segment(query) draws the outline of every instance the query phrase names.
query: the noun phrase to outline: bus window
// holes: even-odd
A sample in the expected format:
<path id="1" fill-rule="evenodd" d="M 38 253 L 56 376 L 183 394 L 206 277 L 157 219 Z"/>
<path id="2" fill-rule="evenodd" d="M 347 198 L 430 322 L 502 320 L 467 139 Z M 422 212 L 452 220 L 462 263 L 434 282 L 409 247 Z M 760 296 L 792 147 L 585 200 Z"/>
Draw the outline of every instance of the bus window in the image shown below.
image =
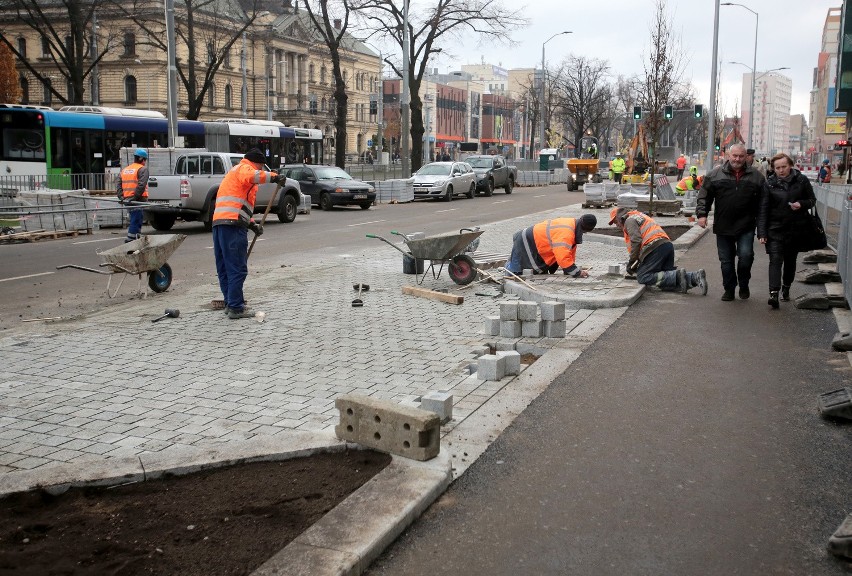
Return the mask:
<path id="1" fill-rule="evenodd" d="M 70 169 L 71 166 L 70 155 L 68 147 L 68 129 L 64 128 L 52 128 L 50 132 L 51 152 L 51 168 L 59 168 Z"/>
<path id="2" fill-rule="evenodd" d="M 45 161 L 44 140 L 43 134 L 36 130 L 30 130 L 11 128 L 4 128 L 2 132 L 2 157 L 4 160 L 27 161 L 40 161 Z"/>

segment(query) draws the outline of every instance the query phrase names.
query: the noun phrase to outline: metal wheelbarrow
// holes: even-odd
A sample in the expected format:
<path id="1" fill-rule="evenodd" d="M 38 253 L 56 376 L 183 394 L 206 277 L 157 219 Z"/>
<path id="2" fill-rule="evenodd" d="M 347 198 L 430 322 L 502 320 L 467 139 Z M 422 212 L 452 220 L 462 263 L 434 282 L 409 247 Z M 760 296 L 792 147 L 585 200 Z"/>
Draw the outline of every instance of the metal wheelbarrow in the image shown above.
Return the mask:
<path id="1" fill-rule="evenodd" d="M 484 231 L 477 229 L 464 228 L 457 233 L 439 235 L 419 239 L 415 239 L 396 231 L 390 231 L 394 235 L 401 236 L 408 249 L 407 251 L 383 237 L 372 234 L 366 234 L 368 238 L 380 239 L 405 255 L 415 259 L 430 260 L 429 268 L 432 272 L 434 280 L 439 278 L 446 263 L 451 280 L 460 285 L 466 285 L 475 280 L 478 274 L 477 265 L 473 258 L 464 252 L 468 251 L 473 252 L 476 247 L 470 248 L 471 245 L 478 245 L 478 238 Z M 418 284 L 422 284 L 426 275 L 425 271 L 418 281 L 416 271 L 415 276 Z M 434 267 L 439 264 L 437 272 Z"/>
<path id="2" fill-rule="evenodd" d="M 107 295 L 111 298 L 115 297 L 128 273 L 139 276 L 139 290 L 141 294 L 142 274 L 147 274 L 149 287 L 156 293 L 166 292 L 172 281 L 172 269 L 166 261 L 188 236 L 181 234 L 165 234 L 152 236 L 143 235 L 138 239 L 98 253 L 102 261 L 99 266 L 109 268 L 109 271 L 100 270 L 73 264 L 59 265 L 56 269 L 73 268 L 109 276 L 107 287 Z M 110 288 L 112 276 L 118 273 L 124 274 L 115 291 L 111 293 Z"/>

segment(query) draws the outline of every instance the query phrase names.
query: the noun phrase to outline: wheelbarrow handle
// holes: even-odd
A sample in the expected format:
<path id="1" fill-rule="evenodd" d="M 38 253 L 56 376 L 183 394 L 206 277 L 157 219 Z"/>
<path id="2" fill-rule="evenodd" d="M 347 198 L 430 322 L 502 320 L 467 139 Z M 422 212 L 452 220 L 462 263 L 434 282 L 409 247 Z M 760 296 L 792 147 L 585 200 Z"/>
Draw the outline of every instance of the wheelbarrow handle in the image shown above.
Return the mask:
<path id="1" fill-rule="evenodd" d="M 91 268 L 73 264 L 68 264 L 64 265 L 55 266 L 57 270 L 63 269 L 70 268 L 92 272 L 97 274 L 110 275 L 112 274 L 112 272 L 108 272 Z"/>
<path id="2" fill-rule="evenodd" d="M 366 234 L 366 237 L 371 238 L 378 239 L 386 243 L 402 253 L 407 256 L 413 257 L 411 253 L 406 251 L 402 249 L 397 245 L 391 242 L 385 238 L 381 236 L 373 234 Z"/>
<path id="3" fill-rule="evenodd" d="M 411 240 L 408 235 L 405 234 L 397 231 L 391 231 L 391 234 L 403 237 L 406 241 Z"/>

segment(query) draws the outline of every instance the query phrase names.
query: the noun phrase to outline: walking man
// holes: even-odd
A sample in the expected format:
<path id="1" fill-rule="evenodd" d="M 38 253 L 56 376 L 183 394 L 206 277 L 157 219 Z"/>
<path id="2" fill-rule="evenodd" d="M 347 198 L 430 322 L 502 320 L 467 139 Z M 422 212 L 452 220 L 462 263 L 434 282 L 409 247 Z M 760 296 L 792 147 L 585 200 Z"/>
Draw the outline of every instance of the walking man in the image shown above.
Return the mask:
<path id="1" fill-rule="evenodd" d="M 628 274 L 636 275 L 638 283 L 648 286 L 654 286 L 665 291 L 676 291 L 684 293 L 695 287 L 699 287 L 702 295 L 706 295 L 708 290 L 705 270 L 701 269 L 691 273 L 683 269 L 678 269 L 674 264 L 674 246 L 665 231 L 648 215 L 625 207 L 611 209 L 609 225 L 615 224 L 623 233 L 629 255 L 627 270 Z"/>
<path id="2" fill-rule="evenodd" d="M 586 214 L 579 218 L 559 218 L 544 221 L 514 233 L 512 250 L 506 268 L 511 272 L 519 275 L 526 269 L 532 269 L 535 274 L 555 273 L 557 269 L 562 268 L 564 274 L 577 278 L 587 278 L 589 273 L 577 266 L 575 262 L 577 245 L 581 244 L 583 232 L 592 232 L 598 222 L 593 214 Z"/>
<path id="3" fill-rule="evenodd" d="M 721 300 L 733 301 L 735 289 L 739 286 L 739 298 L 748 299 L 750 295 L 749 284 L 754 256 L 754 238 L 759 201 L 764 179 L 758 170 L 746 165 L 746 147 L 741 144 L 735 144 L 728 149 L 728 159 L 721 165 L 711 170 L 704 178 L 697 199 L 696 213 L 698 225 L 706 229 L 708 214 L 715 204 L 713 231 L 716 237 L 718 255 L 720 262 L 724 290 Z"/>
<path id="4" fill-rule="evenodd" d="M 251 229 L 258 236 L 263 233 L 263 229 L 252 218 L 258 185 L 276 180 L 278 176 L 275 172 L 263 171 L 265 158 L 262 152 L 256 148 L 248 151 L 242 160 L 228 172 L 222 181 L 217 194 L 212 223 L 215 261 L 220 288 L 224 297 L 225 309 L 229 319 L 235 319 L 253 317 L 255 313 L 246 307 L 243 292 L 243 285 L 248 273 L 247 264 L 247 251 L 248 247 L 247 230 Z"/>
<path id="5" fill-rule="evenodd" d="M 134 162 L 121 171 L 119 195 L 123 202 L 131 205 L 136 202 L 145 201 L 148 197 L 148 181 L 149 175 L 147 167 L 148 152 L 139 147 L 134 153 Z M 141 236 L 141 232 L 143 220 L 143 207 L 129 208 L 129 223 L 125 243 L 135 240 Z"/>

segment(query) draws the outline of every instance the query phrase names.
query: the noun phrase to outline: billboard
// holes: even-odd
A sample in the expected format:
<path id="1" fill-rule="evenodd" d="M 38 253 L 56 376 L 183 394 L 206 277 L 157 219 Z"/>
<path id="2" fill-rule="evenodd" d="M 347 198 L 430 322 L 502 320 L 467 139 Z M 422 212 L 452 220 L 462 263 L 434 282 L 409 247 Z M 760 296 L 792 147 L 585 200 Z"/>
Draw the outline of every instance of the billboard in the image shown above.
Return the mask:
<path id="1" fill-rule="evenodd" d="M 846 117 L 828 117 L 825 121 L 825 134 L 846 134 Z"/>

